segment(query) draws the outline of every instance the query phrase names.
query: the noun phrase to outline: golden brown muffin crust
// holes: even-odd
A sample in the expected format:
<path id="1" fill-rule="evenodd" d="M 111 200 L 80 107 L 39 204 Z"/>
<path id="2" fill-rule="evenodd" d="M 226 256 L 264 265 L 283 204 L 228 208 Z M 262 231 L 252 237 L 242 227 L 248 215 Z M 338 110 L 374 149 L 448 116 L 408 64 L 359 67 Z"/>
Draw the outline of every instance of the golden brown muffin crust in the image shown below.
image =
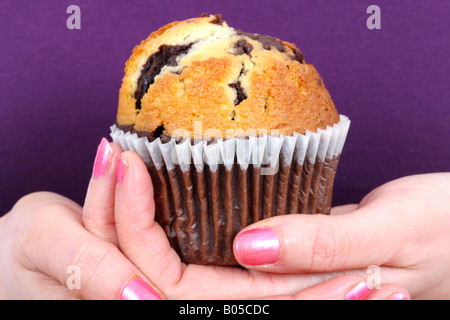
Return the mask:
<path id="1" fill-rule="evenodd" d="M 133 54 L 126 63 L 125 74 L 119 94 L 119 105 L 116 122 L 123 126 L 133 126 L 136 131 L 152 132 L 162 128 L 166 134 L 171 136 L 194 135 L 194 124 L 201 124 L 203 137 L 228 137 L 252 132 L 262 134 L 277 130 L 276 134 L 290 135 L 295 132 L 302 133 L 333 125 L 339 121 L 339 116 L 328 92 L 314 66 L 304 63 L 303 55 L 293 44 L 270 37 L 236 31 L 216 16 L 206 16 L 168 24 L 152 34 L 133 50 Z"/>

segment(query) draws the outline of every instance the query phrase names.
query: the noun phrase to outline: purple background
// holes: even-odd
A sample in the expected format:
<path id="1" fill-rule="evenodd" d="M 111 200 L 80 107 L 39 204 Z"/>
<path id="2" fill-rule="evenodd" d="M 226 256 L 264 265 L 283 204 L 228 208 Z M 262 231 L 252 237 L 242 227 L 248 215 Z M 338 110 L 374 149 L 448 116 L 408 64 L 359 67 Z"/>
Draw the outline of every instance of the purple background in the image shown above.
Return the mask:
<path id="1" fill-rule="evenodd" d="M 0 214 L 7 212 L 20 197 L 30 192 L 44 190 L 60 193 L 82 204 L 89 179 L 97 145 L 103 136 L 109 137 L 109 127 L 115 120 L 118 96 L 125 62 L 129 57 L 134 46 L 159 27 L 169 22 L 198 16 L 202 13 L 221 13 L 229 25 L 245 31 L 271 35 L 297 44 L 308 62 L 316 66 L 333 98 L 339 112 L 350 117 L 352 124 L 339 167 L 335 185 L 334 205 L 357 201 L 370 190 L 390 180 L 406 175 L 429 172 L 450 171 L 450 152 L 449 59 L 450 1 L 364 1 L 360 0 L 344 1 L 191 1 L 88 1 L 84 0 L 58 1 L 2 1 L 0 6 Z M 81 7 L 81 30 L 68 30 L 66 26 L 66 9 L 71 3 Z M 381 30 L 368 30 L 366 26 L 366 9 L 371 3 L 381 7 Z"/>

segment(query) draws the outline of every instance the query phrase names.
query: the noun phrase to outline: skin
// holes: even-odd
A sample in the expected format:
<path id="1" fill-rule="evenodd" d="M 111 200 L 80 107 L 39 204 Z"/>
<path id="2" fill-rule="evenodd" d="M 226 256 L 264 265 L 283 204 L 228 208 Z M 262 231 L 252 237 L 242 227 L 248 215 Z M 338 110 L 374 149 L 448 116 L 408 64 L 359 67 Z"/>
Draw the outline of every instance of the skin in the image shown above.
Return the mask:
<path id="1" fill-rule="evenodd" d="M 54 193 L 38 192 L 26 196 L 19 200 L 11 211 L 0 219 L 0 251 L 2 255 L 0 262 L 0 299 L 117 299 L 124 283 L 134 274 L 144 277 L 134 265 L 121 253 L 117 247 L 98 238 L 84 228 L 82 222 L 82 208 L 70 200 Z M 68 289 L 67 282 L 71 274 L 69 266 L 75 266 L 79 268 L 81 277 L 81 284 L 80 289 Z"/>
<path id="2" fill-rule="evenodd" d="M 263 267 L 263 271 L 231 267 L 222 267 L 191 265 L 184 264 L 170 246 L 163 230 L 154 220 L 153 188 L 145 165 L 135 153 L 122 151 L 117 145 L 111 144 L 113 151 L 105 175 L 91 179 L 83 209 L 68 199 L 52 193 L 35 193 L 20 199 L 10 212 L 0 219 L 0 250 L 3 256 L 0 260 L 0 298 L 7 299 L 118 299 L 123 285 L 136 275 L 144 279 L 165 299 L 258 299 L 262 298 L 279 299 L 344 299 L 348 292 L 365 279 L 359 269 L 341 271 L 329 263 L 326 268 L 309 269 L 313 274 L 302 273 L 305 269 L 297 268 L 298 261 L 288 255 L 288 241 L 282 240 L 281 256 L 283 264 Z M 387 299 L 397 292 L 409 299 L 408 291 L 401 286 L 383 281 L 381 287 L 372 291 L 365 299 Z M 78 266 L 81 270 L 81 289 L 68 289 L 66 285 L 69 276 L 67 266 Z M 121 183 L 116 181 L 118 155 L 127 166 Z M 400 279 L 408 285 L 408 277 L 395 278 L 394 273 L 388 279 L 396 280 Z M 311 261 L 310 252 L 303 252 L 304 261 Z M 282 237 L 281 229 L 275 228 L 278 236 Z M 300 273 L 290 273 L 295 267 Z M 341 213 L 339 207 L 333 212 Z M 317 261 L 313 266 L 321 266 Z M 252 265 L 252 269 L 262 268 Z M 416 289 L 420 293 L 420 283 Z"/>
<path id="3" fill-rule="evenodd" d="M 331 216 L 316 216 L 298 215 L 274 217 L 252 225 L 242 231 L 263 227 L 270 228 L 276 232 L 281 242 L 281 250 L 277 261 L 273 264 L 261 266 L 246 266 L 247 268 L 274 273 L 302 273 L 353 272 L 362 271 L 369 265 L 379 266 L 383 281 L 394 282 L 406 288 L 414 299 L 450 299 L 450 293 L 450 234 L 450 210 L 449 206 L 450 192 L 450 173 L 434 173 L 406 177 L 388 183 L 372 191 L 357 205 L 350 205 L 334 208 Z M 243 258 L 237 255 L 238 260 Z"/>

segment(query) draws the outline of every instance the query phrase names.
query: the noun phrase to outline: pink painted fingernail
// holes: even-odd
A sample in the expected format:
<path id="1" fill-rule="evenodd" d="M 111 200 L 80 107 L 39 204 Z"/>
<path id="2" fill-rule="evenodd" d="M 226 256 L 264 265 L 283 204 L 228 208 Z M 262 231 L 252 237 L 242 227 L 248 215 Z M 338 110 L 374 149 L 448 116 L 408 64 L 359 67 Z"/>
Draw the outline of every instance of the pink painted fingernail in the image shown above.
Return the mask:
<path id="1" fill-rule="evenodd" d="M 120 296 L 120 300 L 163 300 L 161 296 L 146 282 L 138 276 L 133 276 L 124 286 L 121 291 Z"/>
<path id="2" fill-rule="evenodd" d="M 257 228 L 245 231 L 238 235 L 235 245 L 235 250 L 238 261 L 242 264 L 247 265 L 262 265 L 275 263 L 278 259 L 280 252 L 280 248 L 281 246 L 280 241 L 275 231 L 270 228 L 264 227 L 266 228 Z"/>
<path id="3" fill-rule="evenodd" d="M 128 166 L 127 162 L 119 156 L 118 158 L 117 165 L 117 175 L 116 179 L 117 183 L 119 183 L 123 182 L 124 177 Z"/>
<path id="4" fill-rule="evenodd" d="M 372 290 L 365 282 L 361 282 L 357 284 L 345 295 L 345 300 L 363 300 L 369 295 Z"/>
<path id="5" fill-rule="evenodd" d="M 98 178 L 105 175 L 106 172 L 109 166 L 110 161 L 113 154 L 113 150 L 110 145 L 108 141 L 104 138 L 103 137 L 100 144 L 99 144 L 94 162 L 93 172 L 93 176 L 94 178 Z"/>
<path id="6" fill-rule="evenodd" d="M 401 293 L 395 293 L 391 295 L 388 299 L 389 300 L 409 300 L 409 298 L 405 295 Z"/>

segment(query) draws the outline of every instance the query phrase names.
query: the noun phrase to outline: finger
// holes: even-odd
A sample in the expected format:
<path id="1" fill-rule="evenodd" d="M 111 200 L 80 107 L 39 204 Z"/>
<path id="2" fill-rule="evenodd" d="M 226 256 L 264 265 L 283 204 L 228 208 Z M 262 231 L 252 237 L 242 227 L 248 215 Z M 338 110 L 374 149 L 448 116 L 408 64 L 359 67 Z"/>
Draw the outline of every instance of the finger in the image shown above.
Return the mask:
<path id="1" fill-rule="evenodd" d="M 16 250 L 20 253 L 22 264 L 27 266 L 28 271 L 36 272 L 47 275 L 50 282 L 54 278 L 62 287 L 66 287 L 71 296 L 80 299 L 123 299 L 133 297 L 149 298 L 151 295 L 155 298 L 162 296 L 129 260 L 113 245 L 98 238 L 84 229 L 82 225 L 79 206 L 67 199 L 52 193 L 40 193 L 38 200 L 31 198 L 23 204 L 21 210 L 27 212 L 27 228 L 21 241 L 17 243 Z M 36 207 L 36 201 L 41 201 L 45 204 Z M 136 279 L 141 279 L 141 283 L 137 283 Z"/>
<path id="2" fill-rule="evenodd" d="M 171 246 L 165 233 L 161 226 L 155 222 L 155 205 L 153 197 L 153 186 L 145 164 L 136 153 L 128 151 L 121 154 L 118 161 L 115 211 L 116 227 L 121 250 L 143 273 L 149 276 L 150 280 L 163 290 L 177 282 L 181 276 L 184 265 L 177 254 Z"/>
<path id="3" fill-rule="evenodd" d="M 114 212 L 114 204 L 116 177 L 116 171 L 117 157 L 123 150 L 118 144 L 109 143 L 104 137 L 98 147 L 94 163 L 92 176 L 89 185 L 83 208 L 83 222 L 87 230 L 91 232 L 99 238 L 117 245 L 117 236 L 115 227 Z"/>
<path id="4" fill-rule="evenodd" d="M 264 299 L 302 300 L 364 300 L 369 296 L 372 290 L 362 277 L 354 275 L 344 275 L 325 281 L 302 290 L 292 295 L 282 295 L 267 297 Z"/>
<path id="5" fill-rule="evenodd" d="M 398 285 L 394 284 L 383 284 L 378 288 L 374 288 L 367 298 L 365 299 L 368 300 L 409 300 L 411 299 L 409 294 L 407 290 L 404 288 Z"/>
<path id="6" fill-rule="evenodd" d="M 387 215 L 382 211 L 369 207 L 365 207 L 348 214 L 327 216 L 323 215 L 302 215 L 298 214 L 274 217 L 256 223 L 246 228 L 237 235 L 234 242 L 234 251 L 237 261 L 248 268 L 274 272 L 326 272 L 366 268 L 370 265 L 384 265 L 394 258 L 398 250 L 398 244 L 403 242 L 407 232 L 403 232 L 403 228 L 408 228 L 408 222 L 399 220 L 395 217 Z M 396 232 L 391 232 L 391 225 L 396 225 Z"/>

